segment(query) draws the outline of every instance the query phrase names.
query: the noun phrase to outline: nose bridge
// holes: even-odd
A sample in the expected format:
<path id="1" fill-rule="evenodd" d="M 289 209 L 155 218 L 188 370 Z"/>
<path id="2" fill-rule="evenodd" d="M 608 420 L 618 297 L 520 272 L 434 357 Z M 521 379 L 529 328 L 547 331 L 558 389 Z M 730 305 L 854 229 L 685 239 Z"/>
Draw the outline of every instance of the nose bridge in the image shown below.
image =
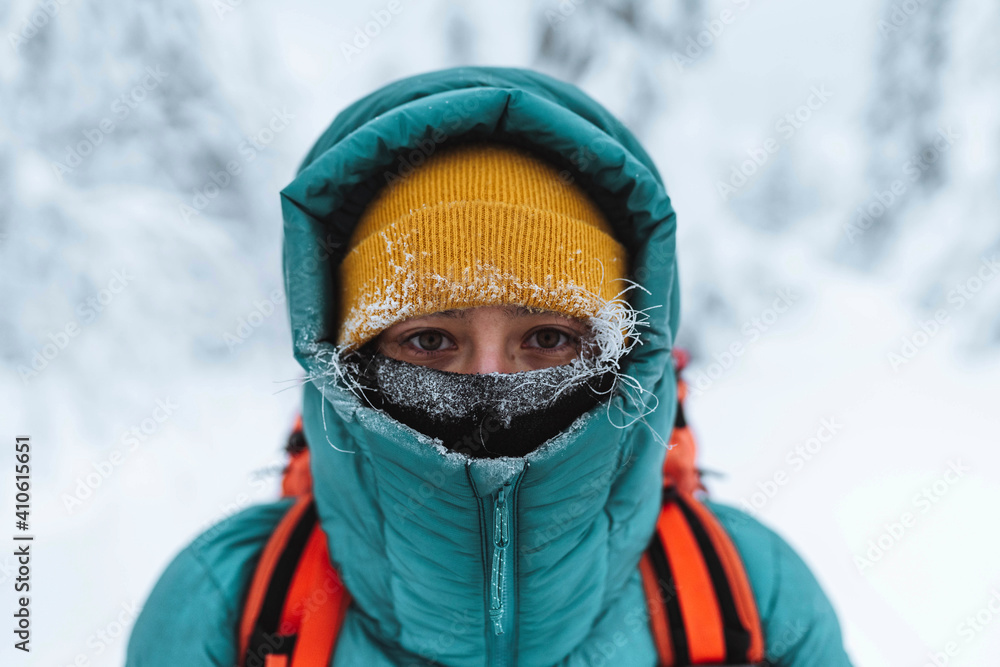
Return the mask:
<path id="1" fill-rule="evenodd" d="M 508 350 L 507 314 L 496 307 L 474 308 L 467 313 L 466 320 L 469 327 L 469 352 L 463 372 L 477 374 L 500 373 L 515 373 L 516 360 L 512 350 Z"/>
<path id="2" fill-rule="evenodd" d="M 500 341 L 485 341 L 474 349 L 470 373 L 486 374 L 495 372 L 500 373 L 509 373 L 516 372 L 515 365 L 515 359 L 507 351 Z"/>

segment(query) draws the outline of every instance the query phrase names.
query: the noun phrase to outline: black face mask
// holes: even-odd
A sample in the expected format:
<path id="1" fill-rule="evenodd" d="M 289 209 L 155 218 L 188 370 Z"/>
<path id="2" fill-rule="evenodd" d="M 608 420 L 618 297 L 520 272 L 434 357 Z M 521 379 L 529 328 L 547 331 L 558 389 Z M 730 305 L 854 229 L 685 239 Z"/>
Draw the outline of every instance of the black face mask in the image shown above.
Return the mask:
<path id="1" fill-rule="evenodd" d="M 419 432 L 442 441 L 446 448 L 477 458 L 522 457 L 566 429 L 574 420 L 610 396 L 616 378 L 613 372 L 601 372 L 581 361 L 568 365 L 511 374 L 465 374 L 442 371 L 392 359 L 380 354 L 352 363 L 362 393 L 371 405 Z"/>

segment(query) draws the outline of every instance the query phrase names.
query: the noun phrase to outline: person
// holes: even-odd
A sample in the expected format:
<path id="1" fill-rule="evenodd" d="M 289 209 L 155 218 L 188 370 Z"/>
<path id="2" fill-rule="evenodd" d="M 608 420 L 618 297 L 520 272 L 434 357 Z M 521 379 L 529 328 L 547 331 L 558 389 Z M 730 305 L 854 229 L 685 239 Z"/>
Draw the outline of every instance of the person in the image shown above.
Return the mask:
<path id="1" fill-rule="evenodd" d="M 528 70 L 469 67 L 427 73 L 390 84 L 345 109 L 318 140 L 282 196 L 285 282 L 296 357 L 306 371 L 300 428 L 309 454 L 303 495 L 249 508 L 210 530 L 178 554 L 149 595 L 126 651 L 129 667 L 329 664 L 336 665 L 627 665 L 694 664 L 849 665 L 834 610 L 806 565 L 780 537 L 740 511 L 663 485 L 671 429 L 680 422 L 677 379 L 671 357 L 679 316 L 674 210 L 653 162 L 628 130 L 597 103 L 571 85 Z M 258 635 L 260 617 L 307 617 L 329 597 L 341 605 L 311 630 Z M 333 587 L 286 575 L 290 552 L 281 540 L 308 554 Z M 652 562 L 674 568 L 675 587 L 658 587 Z M 725 616 L 738 627 L 710 637 L 709 621 Z M 689 547 L 664 526 L 683 518 Z M 298 529 L 307 513 L 315 524 L 311 532 Z M 689 585 L 700 573 L 711 587 Z"/>

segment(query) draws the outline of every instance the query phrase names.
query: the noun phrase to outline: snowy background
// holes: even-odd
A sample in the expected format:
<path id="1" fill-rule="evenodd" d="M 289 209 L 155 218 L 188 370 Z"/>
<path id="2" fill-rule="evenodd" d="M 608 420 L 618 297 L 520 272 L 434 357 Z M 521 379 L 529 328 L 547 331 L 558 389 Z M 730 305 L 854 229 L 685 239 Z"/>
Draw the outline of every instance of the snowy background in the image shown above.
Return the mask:
<path id="1" fill-rule="evenodd" d="M 176 551 L 212 522 L 276 494 L 281 445 L 296 410 L 298 377 L 281 300 L 279 190 L 334 114 L 357 98 L 396 78 L 460 63 L 529 66 L 575 82 L 625 120 L 656 159 L 678 210 L 684 343 L 695 356 L 687 377 L 697 388 L 687 407 L 716 498 L 752 509 L 793 544 L 813 568 L 839 611 L 849 649 L 857 665 L 924 665 L 950 647 L 949 665 L 995 665 L 1000 657 L 1000 618 L 987 607 L 1000 593 L 1000 272 L 1000 125 L 1000 5 L 990 0 L 847 0 L 821 3 L 790 0 L 581 0 L 487 3 L 399 0 L 399 11 L 366 42 L 357 33 L 392 3 L 212 0 L 11 2 L 0 3 L 0 432 L 7 453 L 17 433 L 33 436 L 33 653 L 16 654 L 5 639 L 1 663 L 15 665 L 120 665 L 135 610 Z M 12 453 L 3 455 L 0 515 L 13 522 Z M 13 612 L 12 557 L 0 556 L 3 615 Z M 211 176 L 234 160 L 241 172 L 219 189 Z M 247 140 L 279 126 L 265 145 Z"/>

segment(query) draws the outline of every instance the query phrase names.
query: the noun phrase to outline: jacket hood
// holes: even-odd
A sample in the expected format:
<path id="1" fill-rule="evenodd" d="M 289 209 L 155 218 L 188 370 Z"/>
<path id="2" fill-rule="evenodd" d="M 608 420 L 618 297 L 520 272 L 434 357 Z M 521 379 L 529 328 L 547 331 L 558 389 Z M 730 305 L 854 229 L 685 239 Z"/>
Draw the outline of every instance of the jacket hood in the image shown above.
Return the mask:
<path id="1" fill-rule="evenodd" d="M 676 386 L 670 356 L 679 316 L 674 212 L 656 168 L 631 133 L 598 104 L 573 86 L 531 71 L 496 68 L 458 68 L 416 76 L 386 86 L 343 110 L 311 149 L 293 182 L 281 191 L 284 226 L 284 273 L 296 357 L 307 373 L 302 422 L 310 447 L 316 502 L 333 559 L 353 597 L 366 634 L 399 663 L 421 658 L 450 665 L 510 664 L 555 664 L 586 652 L 597 628 L 612 612 L 628 582 L 636 580 L 638 559 L 651 537 L 660 503 L 661 469 L 676 407 Z M 362 403 L 341 381 L 336 362 L 336 269 L 361 211 L 381 185 L 413 168 L 439 146 L 471 139 L 511 142 L 531 150 L 579 180 L 601 206 L 630 256 L 631 278 L 642 287 L 628 293 L 630 303 L 649 317 L 621 370 L 640 391 L 623 391 L 581 417 L 570 428 L 524 458 L 468 459 Z"/>

